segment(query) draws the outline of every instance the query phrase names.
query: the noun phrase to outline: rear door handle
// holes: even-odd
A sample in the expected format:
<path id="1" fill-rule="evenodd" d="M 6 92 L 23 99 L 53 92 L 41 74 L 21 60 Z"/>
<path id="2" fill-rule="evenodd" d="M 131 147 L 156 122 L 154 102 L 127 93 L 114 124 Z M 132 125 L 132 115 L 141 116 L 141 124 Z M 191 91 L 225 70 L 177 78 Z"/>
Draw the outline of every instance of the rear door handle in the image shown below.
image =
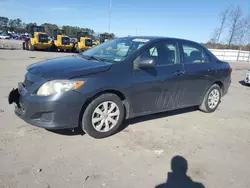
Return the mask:
<path id="1" fill-rule="evenodd" d="M 177 76 L 185 74 L 185 71 L 177 71 L 176 70 L 175 75 L 179 75 Z"/>
<path id="2" fill-rule="evenodd" d="M 210 68 L 209 70 L 208 68 L 208 72 L 211 72 L 216 70 L 214 68 Z"/>

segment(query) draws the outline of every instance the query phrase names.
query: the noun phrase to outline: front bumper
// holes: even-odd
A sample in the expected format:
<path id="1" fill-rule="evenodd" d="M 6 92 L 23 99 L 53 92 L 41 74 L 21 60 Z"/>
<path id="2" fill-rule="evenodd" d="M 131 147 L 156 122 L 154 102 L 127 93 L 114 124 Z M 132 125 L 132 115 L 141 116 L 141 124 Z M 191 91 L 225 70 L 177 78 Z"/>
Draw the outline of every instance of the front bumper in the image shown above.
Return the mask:
<path id="1" fill-rule="evenodd" d="M 52 45 L 49 43 L 38 43 L 34 45 L 36 49 L 41 49 L 41 50 L 50 48 Z"/>
<path id="2" fill-rule="evenodd" d="M 73 47 L 73 45 L 60 45 L 62 46 L 57 46 L 58 49 L 63 50 L 71 50 Z"/>
<path id="3" fill-rule="evenodd" d="M 84 47 L 79 49 L 82 51 L 85 51 L 92 48 L 93 47 Z"/>
<path id="4" fill-rule="evenodd" d="M 245 77 L 244 81 L 246 84 L 250 84 L 250 71 L 248 71 Z"/>
<path id="5" fill-rule="evenodd" d="M 9 96 L 9 102 L 16 102 L 15 109 L 15 114 L 26 122 L 32 125 L 48 129 L 58 129 L 73 128 L 78 127 L 79 123 L 79 119 L 82 107 L 86 100 L 83 95 L 75 91 L 70 91 L 63 93 L 45 97 L 41 96 L 36 96 L 36 95 L 25 92 L 25 88 L 20 88 L 19 85 L 18 89 L 12 91 Z"/>

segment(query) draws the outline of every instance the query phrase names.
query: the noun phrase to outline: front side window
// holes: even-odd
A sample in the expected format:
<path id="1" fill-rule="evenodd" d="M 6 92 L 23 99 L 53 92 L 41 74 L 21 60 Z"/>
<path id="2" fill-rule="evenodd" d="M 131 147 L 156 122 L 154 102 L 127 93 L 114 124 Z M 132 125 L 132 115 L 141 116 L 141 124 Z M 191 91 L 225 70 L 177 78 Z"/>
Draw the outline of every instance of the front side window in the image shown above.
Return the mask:
<path id="1" fill-rule="evenodd" d="M 177 44 L 174 42 L 160 42 L 156 44 L 155 44 L 148 49 L 143 52 L 140 56 L 141 59 L 146 58 L 153 58 L 157 65 L 169 65 L 178 63 L 178 57 Z"/>
<path id="2" fill-rule="evenodd" d="M 184 63 L 206 63 L 210 62 L 209 59 L 209 58 L 204 52 L 202 48 L 202 47 L 199 46 L 194 44 L 184 44 L 182 45 L 183 51 L 183 55 Z"/>
<path id="3" fill-rule="evenodd" d="M 106 61 L 115 62 L 120 62 L 124 60 L 130 55 L 143 46 L 151 40 L 147 39 L 126 37 L 124 38 L 120 38 L 112 40 L 96 46 L 96 47 L 90 49 L 82 53 L 83 56 L 95 57 Z"/>

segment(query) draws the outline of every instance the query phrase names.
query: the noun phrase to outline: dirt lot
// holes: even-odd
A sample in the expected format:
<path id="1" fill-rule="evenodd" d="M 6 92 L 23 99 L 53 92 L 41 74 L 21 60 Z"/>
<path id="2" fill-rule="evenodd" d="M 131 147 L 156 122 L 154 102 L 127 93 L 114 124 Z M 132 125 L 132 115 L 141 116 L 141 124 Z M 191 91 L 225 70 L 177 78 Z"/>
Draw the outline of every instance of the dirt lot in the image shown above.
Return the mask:
<path id="1" fill-rule="evenodd" d="M 26 65 L 51 57 L 61 56 L 69 54 L 38 52 L 16 51 L 0 50 L 0 184 L 1 188 L 19 187 L 38 188 L 62 188 L 72 187 L 97 188 L 101 187 L 116 188 L 152 188 L 167 181 L 177 186 L 181 182 L 187 186 L 188 179 L 178 175 L 168 180 L 168 174 L 171 170 L 171 159 L 178 154 L 188 160 L 188 176 L 195 182 L 199 182 L 207 188 L 247 188 L 250 184 L 250 161 L 250 87 L 243 86 L 239 82 L 244 78 L 246 71 L 250 67 L 250 63 L 232 63 L 233 70 L 232 81 L 229 93 L 225 96 L 219 108 L 215 113 L 207 114 L 192 109 L 182 110 L 133 119 L 128 122 L 129 126 L 121 132 L 116 135 L 106 139 L 96 140 L 86 135 L 81 136 L 79 131 L 74 132 L 64 131 L 54 133 L 27 124 L 15 116 L 13 112 L 13 106 L 8 105 L 7 98 L 9 91 L 16 86 L 18 81 L 23 81 Z"/>

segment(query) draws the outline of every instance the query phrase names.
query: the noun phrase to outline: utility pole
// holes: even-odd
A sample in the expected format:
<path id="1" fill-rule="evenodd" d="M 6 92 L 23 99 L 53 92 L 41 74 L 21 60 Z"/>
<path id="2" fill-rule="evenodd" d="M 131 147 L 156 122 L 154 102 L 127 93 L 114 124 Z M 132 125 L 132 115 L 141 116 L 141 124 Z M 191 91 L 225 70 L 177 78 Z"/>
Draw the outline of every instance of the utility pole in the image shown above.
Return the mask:
<path id="1" fill-rule="evenodd" d="M 110 34 L 111 21 L 111 12 L 112 4 L 112 0 L 110 0 L 109 11 L 109 32 Z"/>

